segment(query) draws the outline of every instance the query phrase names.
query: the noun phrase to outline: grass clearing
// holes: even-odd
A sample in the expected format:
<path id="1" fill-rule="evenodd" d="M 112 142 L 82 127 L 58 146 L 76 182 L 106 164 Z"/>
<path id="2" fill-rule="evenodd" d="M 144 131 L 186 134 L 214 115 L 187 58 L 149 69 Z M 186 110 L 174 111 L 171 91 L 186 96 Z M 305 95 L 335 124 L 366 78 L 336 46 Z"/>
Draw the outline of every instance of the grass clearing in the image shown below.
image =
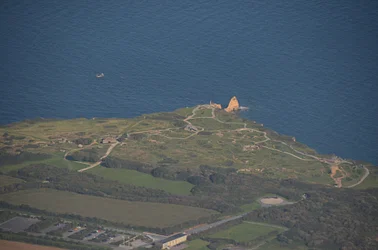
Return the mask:
<path id="1" fill-rule="evenodd" d="M 0 187 L 9 185 L 19 183 L 25 182 L 21 179 L 15 178 L 10 176 L 2 175 L 0 175 Z"/>
<path id="2" fill-rule="evenodd" d="M 192 189 L 193 185 L 187 182 L 183 181 L 173 181 L 160 178 L 156 178 L 148 174 L 142 173 L 134 170 L 122 169 L 109 168 L 98 166 L 87 171 L 87 172 L 104 177 L 106 179 L 118 181 L 122 183 L 129 184 L 137 186 L 141 186 L 150 188 L 159 189 L 175 194 L 182 195 L 186 195 L 190 194 L 190 190 Z"/>
<path id="3" fill-rule="evenodd" d="M 86 217 L 95 217 L 114 222 L 124 223 L 130 225 L 164 228 L 170 226 L 176 225 L 186 221 L 209 216 L 218 213 L 212 210 L 179 205 L 145 202 L 135 202 L 85 195 L 69 192 L 50 189 L 29 189 L 0 195 L 0 200 L 19 205 L 23 204 L 40 209 L 58 213 L 68 213 L 77 214 Z"/>
<path id="4" fill-rule="evenodd" d="M 360 184 L 354 187 L 356 189 L 363 189 L 374 188 L 378 188 L 378 179 L 377 170 L 371 170 L 370 168 L 370 173 L 368 177 Z"/>
<path id="5" fill-rule="evenodd" d="M 209 243 L 209 242 L 199 239 L 195 239 L 197 240 L 189 241 L 188 243 L 188 247 L 184 249 L 189 250 L 209 250 L 209 248 L 207 248 L 207 246 Z"/>
<path id="6" fill-rule="evenodd" d="M 271 241 L 265 244 L 258 248 L 258 250 L 262 250 L 266 249 L 273 250 L 307 250 L 311 248 L 309 248 L 303 244 L 292 243 L 288 244 L 281 243 L 277 240 L 276 239 L 272 239 Z"/>
<path id="7" fill-rule="evenodd" d="M 260 204 L 256 201 L 253 202 L 253 203 L 242 205 L 241 208 L 243 211 L 244 212 L 248 212 L 261 208 Z"/>
<path id="8" fill-rule="evenodd" d="M 41 163 L 50 165 L 62 168 L 67 168 L 71 170 L 78 170 L 89 166 L 87 165 L 76 162 L 63 159 L 64 153 L 57 153 L 51 158 L 38 161 L 26 161 L 22 163 L 19 164 L 2 166 L 0 169 L 0 171 L 4 173 L 8 173 L 8 172 L 20 169 L 32 164 L 41 164 Z"/>
<path id="9" fill-rule="evenodd" d="M 231 239 L 235 240 L 237 242 L 248 242 L 260 236 L 262 236 L 274 231 L 278 231 L 281 232 L 285 230 L 281 229 L 272 226 L 256 223 L 255 223 L 244 222 L 240 224 L 222 231 L 218 232 L 214 234 L 210 235 L 210 238 L 214 238 Z"/>

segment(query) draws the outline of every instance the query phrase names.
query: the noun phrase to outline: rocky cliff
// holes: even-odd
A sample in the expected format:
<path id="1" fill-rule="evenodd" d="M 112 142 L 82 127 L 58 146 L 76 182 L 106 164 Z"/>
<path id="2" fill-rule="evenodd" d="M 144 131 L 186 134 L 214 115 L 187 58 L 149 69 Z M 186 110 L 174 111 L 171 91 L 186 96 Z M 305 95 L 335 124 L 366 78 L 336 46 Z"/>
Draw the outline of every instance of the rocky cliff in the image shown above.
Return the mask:
<path id="1" fill-rule="evenodd" d="M 213 103 L 215 102 L 210 101 L 210 106 L 218 109 L 222 109 L 221 104 Z"/>
<path id="2" fill-rule="evenodd" d="M 239 103 L 235 95 L 234 97 L 232 97 L 227 108 L 225 108 L 225 111 L 229 112 L 233 112 L 234 111 L 239 110 L 240 106 L 239 107 Z"/>

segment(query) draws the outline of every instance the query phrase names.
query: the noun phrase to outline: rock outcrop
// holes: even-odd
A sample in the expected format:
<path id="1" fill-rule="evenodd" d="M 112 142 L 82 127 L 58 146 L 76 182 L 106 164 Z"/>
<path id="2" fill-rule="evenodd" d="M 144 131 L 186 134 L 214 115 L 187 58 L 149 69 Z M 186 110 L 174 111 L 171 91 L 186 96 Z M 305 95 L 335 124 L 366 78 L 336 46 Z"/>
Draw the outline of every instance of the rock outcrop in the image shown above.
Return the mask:
<path id="1" fill-rule="evenodd" d="M 227 108 L 225 108 L 226 113 L 227 112 L 231 112 L 236 111 L 240 109 L 239 103 L 235 95 L 234 97 L 232 97 Z"/>
<path id="2" fill-rule="evenodd" d="M 213 103 L 211 100 L 210 102 L 210 106 L 213 107 L 217 109 L 222 109 L 222 108 L 221 104 Z"/>

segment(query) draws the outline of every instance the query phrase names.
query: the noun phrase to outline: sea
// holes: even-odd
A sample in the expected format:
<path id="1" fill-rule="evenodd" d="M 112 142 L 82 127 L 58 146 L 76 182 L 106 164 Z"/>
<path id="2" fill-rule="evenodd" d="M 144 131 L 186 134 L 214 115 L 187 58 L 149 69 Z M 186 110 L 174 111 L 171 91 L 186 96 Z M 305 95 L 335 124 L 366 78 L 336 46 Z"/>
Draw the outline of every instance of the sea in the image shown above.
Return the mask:
<path id="1" fill-rule="evenodd" d="M 378 166 L 378 0 L 357 1 L 353 0 L 293 0 L 287 1 L 261 0 L 184 0 L 180 1 L 168 0 L 64 0 L 1 0 L 0 8 L 0 125 L 41 117 L 45 118 L 114 117 L 129 118 L 152 112 L 169 111 L 212 101 L 226 105 L 232 96 L 237 96 L 241 105 L 250 108 L 240 114 L 244 117 L 256 121 L 280 133 L 296 137 L 297 141 L 304 143 L 324 154 L 335 154 L 343 158 L 367 161 Z M 104 73 L 104 78 L 96 78 L 97 73 Z"/>

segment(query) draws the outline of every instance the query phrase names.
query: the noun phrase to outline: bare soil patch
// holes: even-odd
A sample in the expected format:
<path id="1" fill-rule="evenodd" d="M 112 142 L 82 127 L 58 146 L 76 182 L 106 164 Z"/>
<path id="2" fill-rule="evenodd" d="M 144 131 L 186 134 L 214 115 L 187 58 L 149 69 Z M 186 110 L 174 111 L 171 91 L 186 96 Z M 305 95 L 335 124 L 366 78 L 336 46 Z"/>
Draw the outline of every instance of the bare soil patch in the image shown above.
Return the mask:
<path id="1" fill-rule="evenodd" d="M 64 250 L 61 248 L 59 248 L 47 246 L 43 246 L 25 243 L 17 242 L 12 241 L 0 240 L 0 249 L 3 250 Z"/>
<path id="2" fill-rule="evenodd" d="M 285 201 L 281 198 L 279 197 L 272 197 L 268 198 L 264 198 L 260 199 L 261 203 L 271 205 L 277 205 L 282 203 Z"/>

